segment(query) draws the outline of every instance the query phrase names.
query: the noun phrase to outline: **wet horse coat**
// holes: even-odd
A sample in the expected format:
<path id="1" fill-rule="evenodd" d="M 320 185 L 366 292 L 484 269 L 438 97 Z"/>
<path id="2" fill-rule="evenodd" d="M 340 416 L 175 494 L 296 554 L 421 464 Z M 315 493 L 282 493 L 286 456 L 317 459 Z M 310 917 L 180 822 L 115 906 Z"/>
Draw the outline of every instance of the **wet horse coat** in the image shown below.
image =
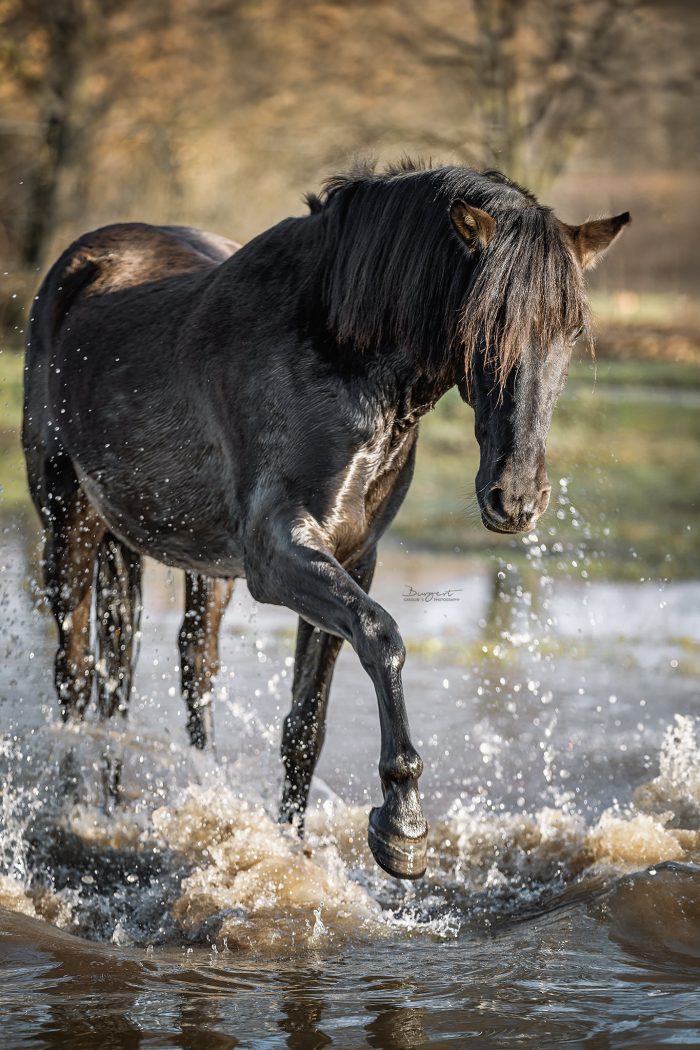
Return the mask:
<path id="1" fill-rule="evenodd" d="M 411 742 L 401 683 L 405 650 L 395 621 L 369 596 L 378 540 L 392 521 L 411 482 L 420 419 L 455 383 L 474 408 L 481 459 L 476 492 L 485 526 L 497 532 L 529 529 L 549 501 L 543 452 L 554 403 L 565 378 L 571 342 L 587 326 L 581 268 L 609 244 L 629 216 L 568 227 L 505 177 L 458 168 L 421 169 L 408 166 L 378 174 L 366 168 L 328 182 L 322 198 L 310 197 L 310 215 L 284 221 L 238 250 L 232 242 L 180 227 L 110 226 L 79 238 L 52 267 L 40 291 L 28 336 L 24 438 L 31 492 L 46 529 L 45 576 L 59 634 L 55 679 L 65 718 L 83 714 L 96 676 L 89 629 L 95 588 L 98 695 L 103 714 L 127 707 L 140 599 L 140 557 L 145 553 L 187 572 L 186 613 L 179 639 L 192 742 L 204 746 L 211 679 L 216 670 L 218 626 L 235 578 L 245 576 L 254 599 L 288 606 L 300 615 L 290 713 L 285 722 L 282 750 L 286 772 L 280 818 L 302 824 L 311 778 L 321 748 L 332 670 L 343 639 L 352 644 L 377 691 L 381 727 L 380 773 L 384 802 L 370 814 L 369 843 L 378 862 L 395 876 L 418 877 L 425 869 L 427 829 L 416 784 L 423 764 Z"/>

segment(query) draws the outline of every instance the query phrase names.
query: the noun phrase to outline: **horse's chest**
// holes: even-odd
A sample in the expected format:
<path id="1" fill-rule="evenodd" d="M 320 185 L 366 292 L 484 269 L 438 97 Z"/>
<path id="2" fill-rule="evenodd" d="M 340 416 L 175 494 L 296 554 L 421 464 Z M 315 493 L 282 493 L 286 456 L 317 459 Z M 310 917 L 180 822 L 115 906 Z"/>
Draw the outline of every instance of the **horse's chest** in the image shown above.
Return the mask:
<path id="1" fill-rule="evenodd" d="M 367 539 L 378 526 L 381 533 L 382 512 L 390 497 L 405 461 L 409 445 L 405 435 L 397 435 L 390 430 L 379 434 L 357 450 L 343 472 L 334 479 L 329 502 L 321 524 L 329 545 L 341 560 L 351 556 Z"/>

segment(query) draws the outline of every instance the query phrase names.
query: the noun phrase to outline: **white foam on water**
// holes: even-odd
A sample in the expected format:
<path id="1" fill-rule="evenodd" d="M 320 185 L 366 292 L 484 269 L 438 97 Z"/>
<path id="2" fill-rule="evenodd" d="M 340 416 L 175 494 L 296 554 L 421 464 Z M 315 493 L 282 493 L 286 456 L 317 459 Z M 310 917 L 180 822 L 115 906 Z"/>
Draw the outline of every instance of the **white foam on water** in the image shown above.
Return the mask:
<path id="1" fill-rule="evenodd" d="M 437 937 L 456 937 L 478 896 L 480 909 L 509 897 L 514 909 L 536 890 L 605 869 L 612 876 L 667 861 L 691 862 L 700 859 L 700 757 L 695 720 L 678 715 L 665 734 L 659 760 L 659 776 L 636 790 L 627 808 L 609 809 L 593 822 L 569 803 L 528 812 L 493 812 L 483 800 L 456 800 L 430 831 L 428 877 L 417 885 L 396 883 L 378 870 L 366 845 L 367 810 L 346 805 L 329 791 L 309 814 L 305 840 L 275 822 L 263 801 L 235 783 L 233 771 L 199 768 L 199 781 L 123 805 L 110 816 L 90 801 L 67 805 L 27 783 L 5 782 L 2 800 L 0 906 L 44 919 L 66 929 L 123 945 L 164 940 L 196 943 L 203 940 L 271 954 L 421 933 Z M 4 764 L 17 768 L 16 743 L 5 742 Z M 51 838 L 62 834 L 70 846 L 51 849 Z M 73 862 L 75 870 L 58 875 Z"/>

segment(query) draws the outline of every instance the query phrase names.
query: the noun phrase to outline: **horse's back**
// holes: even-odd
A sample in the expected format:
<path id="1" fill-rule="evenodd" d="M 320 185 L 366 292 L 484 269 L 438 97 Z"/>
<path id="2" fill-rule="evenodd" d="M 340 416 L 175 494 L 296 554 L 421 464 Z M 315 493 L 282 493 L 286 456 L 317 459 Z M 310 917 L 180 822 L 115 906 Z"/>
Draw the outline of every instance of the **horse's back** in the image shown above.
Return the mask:
<path id="1" fill-rule="evenodd" d="M 178 275 L 210 269 L 229 258 L 240 245 L 213 234 L 186 227 L 153 226 L 134 223 L 109 226 L 85 235 L 78 241 L 73 265 L 92 264 L 98 268 L 90 287 L 96 291 L 114 291 Z"/>
<path id="2" fill-rule="evenodd" d="M 28 331 L 26 355 L 26 392 L 30 399 L 36 373 L 48 354 L 54 350 L 69 311 L 78 301 L 149 285 L 168 278 L 184 277 L 211 270 L 223 263 L 240 247 L 237 243 L 215 234 L 181 226 L 157 226 L 140 223 L 124 223 L 106 226 L 82 235 L 67 248 L 48 271 L 36 297 Z M 45 369 L 39 383 L 47 377 Z"/>
<path id="3" fill-rule="evenodd" d="M 220 235 L 190 227 L 182 226 L 160 226 L 155 228 L 172 238 L 177 239 L 181 244 L 188 245 L 198 253 L 209 259 L 214 263 L 223 262 L 240 248 L 240 244 Z"/>
<path id="4" fill-rule="evenodd" d="M 216 268 L 236 251 L 240 245 L 221 236 L 187 227 L 125 223 L 106 226 L 82 235 L 62 253 L 47 273 L 37 295 L 28 331 L 26 357 L 23 438 L 30 483 L 42 472 L 42 463 L 50 456 L 55 457 L 56 440 L 49 425 L 52 410 L 48 390 L 49 370 L 45 363 L 55 353 L 68 313 L 78 301 L 148 285 L 167 278 L 190 275 Z"/>
<path id="5" fill-rule="evenodd" d="M 139 223 L 124 223 L 103 227 L 85 234 L 76 240 L 58 260 L 45 281 L 49 293 L 55 289 L 70 293 L 71 289 L 85 293 L 113 292 L 174 276 L 211 269 L 223 262 L 237 250 L 238 244 L 217 235 L 187 227 L 171 226 L 156 226 Z M 53 274 L 60 284 L 50 280 Z M 41 304 L 43 286 L 38 296 Z"/>

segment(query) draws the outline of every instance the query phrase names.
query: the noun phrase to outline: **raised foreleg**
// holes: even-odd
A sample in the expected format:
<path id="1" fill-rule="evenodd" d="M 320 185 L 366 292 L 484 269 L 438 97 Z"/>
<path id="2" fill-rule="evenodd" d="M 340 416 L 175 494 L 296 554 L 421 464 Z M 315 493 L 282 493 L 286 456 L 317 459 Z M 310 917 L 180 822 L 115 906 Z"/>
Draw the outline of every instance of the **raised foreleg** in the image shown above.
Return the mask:
<path id="1" fill-rule="evenodd" d="M 403 878 L 418 878 L 425 872 L 427 849 L 427 825 L 422 812 L 417 782 L 422 770 L 422 762 L 411 741 L 400 676 L 405 658 L 405 648 L 394 619 L 373 600 L 330 553 L 298 542 L 298 516 L 280 513 L 274 518 L 266 515 L 250 529 L 246 552 L 246 572 L 249 589 L 256 600 L 287 606 L 318 629 L 350 642 L 373 682 L 378 700 L 381 735 L 379 773 L 385 802 L 371 811 L 368 840 L 376 860 L 390 874 Z"/>

